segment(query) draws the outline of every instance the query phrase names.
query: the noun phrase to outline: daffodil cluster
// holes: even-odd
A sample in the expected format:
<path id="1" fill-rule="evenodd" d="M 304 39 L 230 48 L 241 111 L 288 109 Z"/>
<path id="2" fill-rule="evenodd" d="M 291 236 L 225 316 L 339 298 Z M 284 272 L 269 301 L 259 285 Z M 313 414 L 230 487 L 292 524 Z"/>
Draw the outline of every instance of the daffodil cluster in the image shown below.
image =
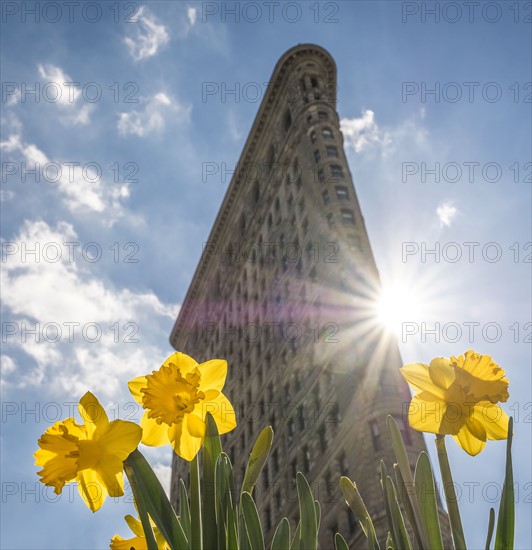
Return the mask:
<path id="1" fill-rule="evenodd" d="M 65 484 L 76 481 L 81 495 L 89 508 L 95 512 L 101 507 L 107 496 L 118 497 L 124 495 L 123 463 L 141 441 L 148 446 L 172 445 L 176 454 L 189 461 L 195 457 L 203 443 L 206 427 L 205 420 L 207 411 L 212 414 L 220 434 L 228 433 L 237 426 L 235 412 L 229 400 L 221 393 L 227 374 L 227 361 L 215 359 L 199 364 L 192 358 L 182 353 L 175 353 L 166 359 L 158 371 L 136 378 L 128 383 L 133 395 L 146 411 L 141 420 L 141 425 L 121 420 L 109 422 L 106 412 L 93 394 L 88 392 L 81 398 L 78 409 L 84 423 L 79 425 L 73 417 L 57 422 L 46 431 L 38 441 L 39 449 L 35 452 L 36 465 L 42 467 L 38 474 L 45 485 L 54 487 L 55 494 L 60 494 Z"/>

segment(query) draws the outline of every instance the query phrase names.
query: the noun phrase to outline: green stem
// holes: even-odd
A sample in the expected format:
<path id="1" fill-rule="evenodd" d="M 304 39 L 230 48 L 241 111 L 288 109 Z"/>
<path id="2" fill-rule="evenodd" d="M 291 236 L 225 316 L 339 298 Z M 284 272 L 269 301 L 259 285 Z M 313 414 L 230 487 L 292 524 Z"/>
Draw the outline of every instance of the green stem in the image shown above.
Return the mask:
<path id="1" fill-rule="evenodd" d="M 171 550 L 188 550 L 189 546 L 187 538 L 171 504 L 159 480 L 153 470 L 140 451 L 137 449 L 131 453 L 124 462 L 124 466 L 130 470 L 133 474 L 132 478 L 135 482 L 138 496 L 135 498 L 145 506 L 147 512 L 168 544 Z"/>
<path id="2" fill-rule="evenodd" d="M 191 526 L 190 549 L 200 549 L 203 547 L 202 540 L 202 524 L 201 509 L 200 482 L 198 456 L 197 454 L 190 464 L 190 492 L 191 508 L 190 512 L 191 516 Z"/>
<path id="3" fill-rule="evenodd" d="M 145 503 L 138 488 L 134 470 L 128 464 L 124 464 L 124 468 L 127 477 L 132 488 L 134 498 L 142 525 L 147 545 L 148 550 L 158 550 L 157 544 L 151 525 Z"/>
<path id="4" fill-rule="evenodd" d="M 445 436 L 438 434 L 436 437 L 436 446 L 438 454 L 439 465 L 444 487 L 444 492 L 447 504 L 450 522 L 454 543 L 456 550 L 466 550 L 466 544 L 457 499 L 445 445 Z"/>

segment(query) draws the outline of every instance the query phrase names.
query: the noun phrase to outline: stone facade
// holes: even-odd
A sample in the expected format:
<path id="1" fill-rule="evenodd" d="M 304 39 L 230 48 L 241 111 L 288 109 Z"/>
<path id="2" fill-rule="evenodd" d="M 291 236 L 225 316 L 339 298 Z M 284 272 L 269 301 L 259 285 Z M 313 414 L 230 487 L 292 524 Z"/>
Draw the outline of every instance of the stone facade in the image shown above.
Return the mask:
<path id="1" fill-rule="evenodd" d="M 379 278 L 345 153 L 336 106 L 336 66 L 330 54 L 318 45 L 298 45 L 284 54 L 274 69 L 267 95 L 262 102 L 192 282 L 171 335 L 172 347 L 201 361 L 218 357 L 228 360 L 229 371 L 224 391 L 236 408 L 238 427 L 221 441 L 233 464 L 238 487 L 254 440 L 262 428 L 271 424 L 275 432 L 273 449 L 255 494 L 268 544 L 281 517 L 288 517 L 294 530 L 298 513 L 295 475 L 298 470 L 304 472 L 321 504 L 320 548 L 334 548 L 333 532 L 340 531 L 353 548 L 366 547 L 365 538 L 337 489 L 339 476 L 345 474 L 356 482 L 374 518 L 381 539 L 385 537 L 385 518 L 379 482 L 379 459 L 384 459 L 390 471 L 394 461 L 386 430 L 386 415 L 394 415 L 403 431 L 412 462 L 425 447 L 422 436 L 403 423 L 403 409 L 411 397 L 398 371 L 401 361 L 395 340 L 379 326 L 372 309 L 379 292 Z M 177 501 L 179 477 L 188 480 L 188 464 L 174 457 L 172 480 L 172 500 Z"/>

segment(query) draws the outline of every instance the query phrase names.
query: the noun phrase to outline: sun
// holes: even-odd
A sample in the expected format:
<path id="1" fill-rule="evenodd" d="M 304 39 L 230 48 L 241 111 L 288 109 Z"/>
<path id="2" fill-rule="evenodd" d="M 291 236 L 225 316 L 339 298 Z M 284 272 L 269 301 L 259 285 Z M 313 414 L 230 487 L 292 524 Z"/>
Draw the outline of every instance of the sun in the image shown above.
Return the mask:
<path id="1" fill-rule="evenodd" d="M 412 290 L 403 285 L 396 285 L 382 290 L 375 303 L 375 315 L 379 323 L 390 331 L 400 335 L 402 329 L 403 323 L 417 321 L 422 314 L 421 302 L 418 295 Z"/>

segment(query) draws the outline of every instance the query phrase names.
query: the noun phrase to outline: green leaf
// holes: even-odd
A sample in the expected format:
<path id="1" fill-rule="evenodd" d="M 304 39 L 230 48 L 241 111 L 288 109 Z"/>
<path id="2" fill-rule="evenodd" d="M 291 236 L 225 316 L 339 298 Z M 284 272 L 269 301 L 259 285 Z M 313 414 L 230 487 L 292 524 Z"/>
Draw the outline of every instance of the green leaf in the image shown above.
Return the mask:
<path id="1" fill-rule="evenodd" d="M 273 538 L 271 546 L 271 550 L 290 550 L 290 524 L 285 516 L 284 516 L 278 525 Z"/>
<path id="2" fill-rule="evenodd" d="M 497 528 L 494 546 L 495 550 L 512 550 L 514 546 L 515 512 L 513 472 L 511 450 L 513 435 L 513 418 L 510 416 L 508 428 L 508 435 L 506 453 L 506 468 L 505 477 L 498 515 Z"/>
<path id="3" fill-rule="evenodd" d="M 411 550 L 411 544 L 406 530 L 403 517 L 398 504 L 396 492 L 392 479 L 388 476 L 386 479 L 386 488 L 387 498 L 389 502 L 391 512 L 394 536 L 394 546 L 399 550 Z"/>
<path id="4" fill-rule="evenodd" d="M 252 494 L 256 482 L 262 471 L 264 465 L 268 457 L 273 441 L 273 429 L 269 426 L 262 430 L 256 440 L 247 465 L 242 486 L 242 492 L 246 492 Z"/>
<path id="5" fill-rule="evenodd" d="M 264 550 L 264 542 L 262 530 L 256 506 L 254 500 L 248 492 L 243 492 L 241 501 L 246 530 L 248 534 L 251 550 Z"/>
<path id="6" fill-rule="evenodd" d="M 403 480 L 400 470 L 395 463 L 394 468 L 397 485 L 397 490 L 398 500 L 405 510 L 411 527 L 414 534 L 415 548 L 422 548 L 421 539 L 418 526 L 414 514 L 410 497 L 408 495 L 408 490 Z M 415 487 L 413 485 L 409 490 L 415 491 Z"/>
<path id="7" fill-rule="evenodd" d="M 300 550 L 301 548 L 301 521 L 299 521 L 294 534 L 290 548 L 290 550 Z"/>
<path id="8" fill-rule="evenodd" d="M 215 475 L 215 465 L 218 458 L 222 451 L 220 439 L 215 421 L 211 414 L 207 411 L 206 418 L 206 432 L 204 441 L 202 458 L 203 468 L 202 507 L 202 514 L 203 544 L 206 549 L 216 548 L 218 536 L 216 521 Z"/>
<path id="9" fill-rule="evenodd" d="M 130 483 L 133 492 L 134 500 L 136 504 L 144 533 L 148 550 L 158 550 L 158 548 L 144 500 L 141 495 L 137 482 L 134 471 L 129 465 L 124 465 L 124 469 Z"/>
<path id="10" fill-rule="evenodd" d="M 405 487 L 414 487 L 414 482 L 406 449 L 401 433 L 394 418 L 390 414 L 387 418 L 387 425 L 389 432 L 392 445 L 400 473 Z M 413 514 L 414 523 L 417 527 L 422 548 L 429 548 L 426 535 L 422 526 L 421 514 L 416 497 L 414 492 L 406 490 L 404 493 L 410 501 Z M 414 531 L 417 529 L 413 527 Z"/>
<path id="11" fill-rule="evenodd" d="M 453 539 L 456 550 L 466 550 L 466 545 L 465 540 L 458 503 L 451 471 L 445 445 L 445 435 L 436 435 L 436 446 L 444 490 Z"/>
<path id="12" fill-rule="evenodd" d="M 339 483 L 340 489 L 348 505 L 361 525 L 362 529 L 368 540 L 368 546 L 370 550 L 375 550 L 379 549 L 379 545 L 377 539 L 373 523 L 361 496 L 355 484 L 350 479 L 345 476 L 342 476 Z"/>
<path id="13" fill-rule="evenodd" d="M 315 511 L 316 515 L 316 521 L 317 525 L 316 532 L 318 533 L 319 531 L 321 519 L 321 508 L 319 502 L 316 500 L 314 500 Z"/>
<path id="14" fill-rule="evenodd" d="M 495 512 L 493 508 L 490 508 L 489 517 L 488 530 L 486 539 L 485 550 L 489 550 L 493 534 L 495 521 Z"/>
<path id="15" fill-rule="evenodd" d="M 200 485 L 200 481 L 198 457 L 197 454 L 190 463 L 190 501 L 191 523 L 191 532 L 190 547 L 193 549 L 199 549 L 203 548 L 202 537 L 202 523 Z"/>
<path id="16" fill-rule="evenodd" d="M 382 459 L 380 462 L 380 471 L 381 475 L 380 480 L 381 488 L 383 492 L 384 501 L 385 505 L 385 509 L 387 520 L 388 525 L 394 546 L 399 546 L 399 534 L 393 520 L 391 508 L 391 505 L 387 488 L 387 483 L 388 473 L 385 464 Z"/>
<path id="17" fill-rule="evenodd" d="M 129 467 L 132 471 L 139 491 L 140 499 L 143 501 L 147 511 L 172 550 L 188 550 L 188 541 L 181 525 L 177 517 L 159 480 L 149 464 L 138 449 L 131 453 L 124 462 L 125 467 Z"/>
<path id="18" fill-rule="evenodd" d="M 349 550 L 347 543 L 343 537 L 340 533 L 336 533 L 335 536 L 334 540 L 335 544 L 335 549 L 338 550 Z"/>
<path id="19" fill-rule="evenodd" d="M 299 504 L 301 528 L 300 532 L 301 548 L 308 550 L 317 550 L 317 521 L 313 495 L 309 485 L 305 477 L 301 472 L 297 472 L 296 479 Z"/>
<path id="20" fill-rule="evenodd" d="M 187 539 L 190 540 L 190 532 L 191 526 L 190 521 L 190 512 L 188 496 L 186 488 L 184 481 L 180 478 L 180 497 L 179 501 L 180 507 L 180 521 Z"/>
<path id="21" fill-rule="evenodd" d="M 436 490 L 432 471 L 428 455 L 423 451 L 419 455 L 415 471 L 415 480 L 416 496 L 419 504 L 425 532 L 431 549 L 438 550 L 443 550 L 443 544 L 440 530 L 439 517 L 436 498 Z"/>
<path id="22" fill-rule="evenodd" d="M 225 453 L 221 453 L 217 461 L 215 471 L 216 513 L 218 532 L 219 549 L 223 550 L 223 548 L 233 549 L 238 547 L 236 494 L 232 467 L 229 458 Z"/>

